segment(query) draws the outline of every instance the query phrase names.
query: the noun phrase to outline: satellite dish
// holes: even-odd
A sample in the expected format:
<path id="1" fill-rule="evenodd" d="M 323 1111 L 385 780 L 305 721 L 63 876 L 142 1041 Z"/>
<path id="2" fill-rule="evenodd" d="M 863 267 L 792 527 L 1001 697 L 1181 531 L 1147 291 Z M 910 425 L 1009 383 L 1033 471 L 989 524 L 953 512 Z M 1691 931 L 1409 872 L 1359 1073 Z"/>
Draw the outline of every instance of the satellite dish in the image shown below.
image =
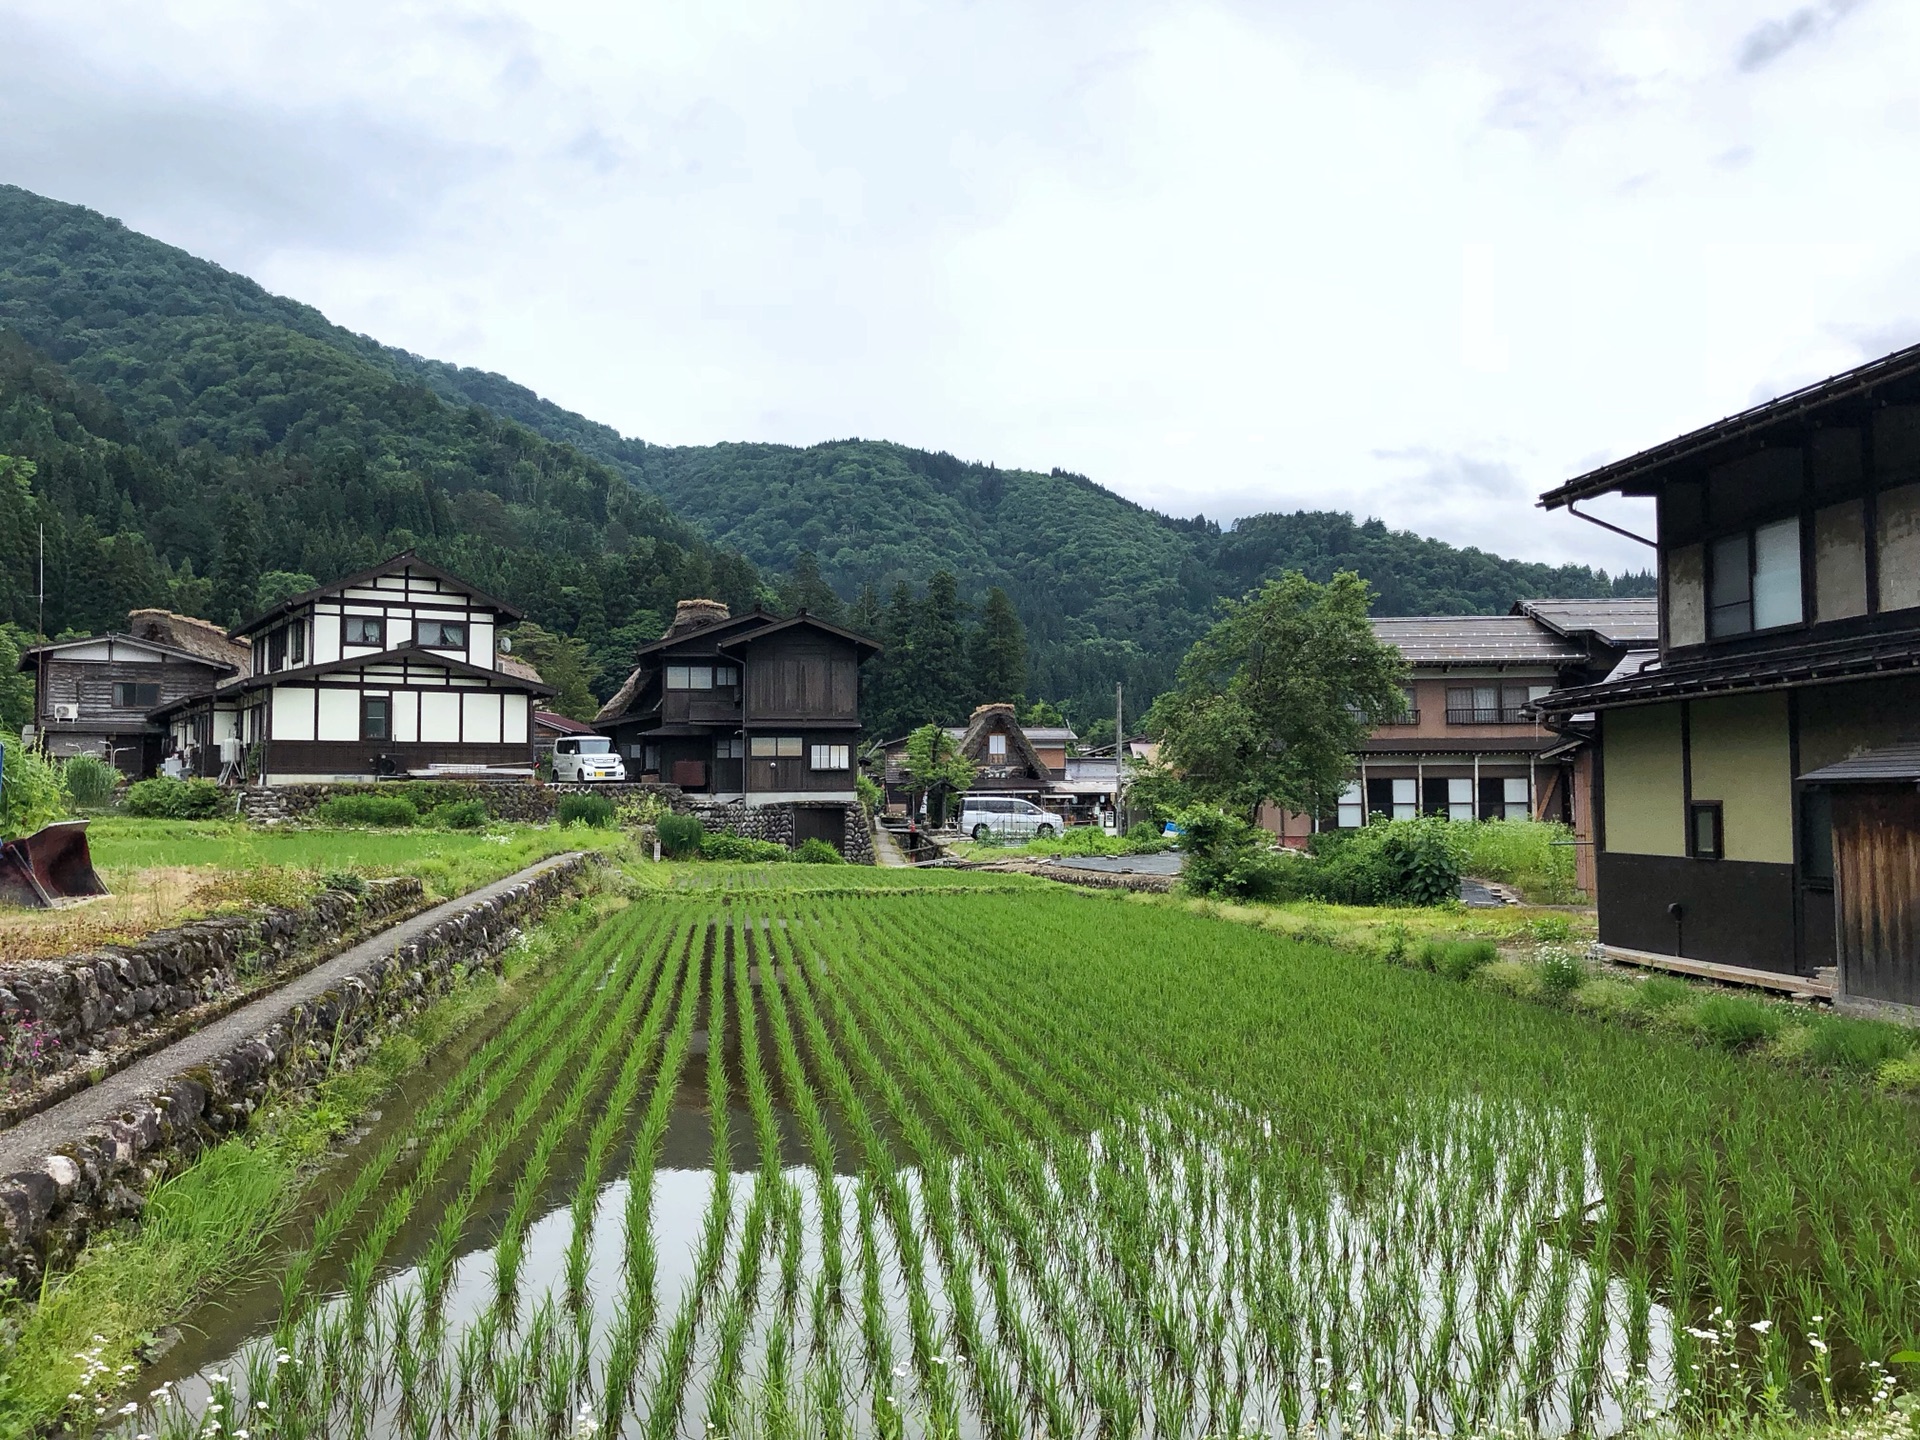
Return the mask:
<path id="1" fill-rule="evenodd" d="M 511 637 L 503 635 L 500 639 L 499 646 L 501 653 L 511 653 L 512 648 Z"/>

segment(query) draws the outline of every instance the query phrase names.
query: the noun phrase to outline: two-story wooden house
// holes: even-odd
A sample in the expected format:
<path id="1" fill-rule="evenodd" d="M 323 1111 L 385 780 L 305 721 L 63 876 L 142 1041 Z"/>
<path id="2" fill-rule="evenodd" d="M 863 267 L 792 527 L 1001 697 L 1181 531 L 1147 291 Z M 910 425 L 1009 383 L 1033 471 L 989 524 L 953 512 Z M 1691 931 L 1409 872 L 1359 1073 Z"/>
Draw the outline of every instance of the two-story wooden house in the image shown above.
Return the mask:
<path id="1" fill-rule="evenodd" d="M 217 626 L 161 611 L 136 611 L 129 618 L 129 631 L 31 646 L 22 651 L 20 669 L 35 675 L 34 729 L 49 754 L 60 759 L 87 753 L 108 760 L 133 780 L 154 774 L 165 750 L 165 726 L 150 717 L 152 710 L 248 673 L 249 658 L 244 648 L 228 645 Z"/>
<path id="2" fill-rule="evenodd" d="M 1561 724 L 1589 714 L 1598 737 L 1598 898 L 1601 941 L 1618 949 L 1803 977 L 1838 963 L 1842 1000 L 1920 1005 L 1920 419 L 1920 347 L 1913 347 L 1575 478 L 1541 497 L 1550 510 L 1613 492 L 1656 499 L 1661 614 L 1657 653 L 1598 684 L 1554 691 L 1538 708 Z"/>
<path id="3" fill-rule="evenodd" d="M 522 613 L 408 551 L 372 568 L 287 600 L 229 632 L 251 645 L 252 673 L 151 710 L 189 774 L 283 784 L 458 774 L 509 778 L 533 773 L 533 702 L 554 692 L 500 652 L 500 628 L 522 618 Z"/>
<path id="4" fill-rule="evenodd" d="M 871 639 L 802 612 L 786 620 L 759 609 L 736 618 L 721 602 L 700 599 L 679 601 L 673 622 L 660 639 L 640 648 L 635 669 L 595 719 L 595 728 L 612 739 L 632 775 L 666 781 L 712 805 L 781 810 L 792 822 L 779 832 L 797 842 L 817 837 L 843 848 L 857 808 L 856 763 L 859 734 L 859 667 L 881 648 Z"/>

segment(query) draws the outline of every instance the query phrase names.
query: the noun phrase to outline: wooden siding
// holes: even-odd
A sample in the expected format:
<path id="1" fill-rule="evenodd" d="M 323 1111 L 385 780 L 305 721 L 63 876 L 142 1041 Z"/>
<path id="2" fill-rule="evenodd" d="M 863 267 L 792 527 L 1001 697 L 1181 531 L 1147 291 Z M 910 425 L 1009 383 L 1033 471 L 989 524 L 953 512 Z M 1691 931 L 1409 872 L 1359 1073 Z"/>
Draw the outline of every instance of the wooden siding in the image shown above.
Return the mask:
<path id="1" fill-rule="evenodd" d="M 1920 1006 L 1920 792 L 1909 786 L 1836 786 L 1833 799 L 1836 894 L 1837 948 L 1841 994 Z"/>
<path id="2" fill-rule="evenodd" d="M 37 697 L 36 722 L 56 732 L 70 723 L 53 721 L 55 703 L 78 703 L 80 716 L 71 728 L 88 730 L 141 730 L 147 727 L 146 714 L 150 706 L 126 708 L 114 705 L 114 689 L 118 683 L 157 684 L 160 688 L 159 705 L 210 689 L 227 672 L 189 662 L 118 659 L 110 661 L 67 660 L 51 656 L 43 662 L 44 681 Z"/>
<path id="3" fill-rule="evenodd" d="M 746 664 L 748 722 L 757 730 L 766 722 L 792 719 L 858 721 L 857 657 L 851 644 L 831 647 L 814 642 L 803 645 L 786 643 L 782 636 L 751 649 Z"/>

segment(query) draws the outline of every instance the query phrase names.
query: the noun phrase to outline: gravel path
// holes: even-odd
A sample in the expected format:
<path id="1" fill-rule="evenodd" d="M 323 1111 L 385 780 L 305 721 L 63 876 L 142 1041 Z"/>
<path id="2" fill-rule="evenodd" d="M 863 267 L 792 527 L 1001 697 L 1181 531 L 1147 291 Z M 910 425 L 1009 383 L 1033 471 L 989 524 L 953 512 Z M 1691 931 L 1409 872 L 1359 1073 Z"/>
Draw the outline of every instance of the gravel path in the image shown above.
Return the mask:
<path id="1" fill-rule="evenodd" d="M 437 905 L 354 946 L 283 985 L 93 1086 L 0 1132 L 0 1177 L 28 1169 L 69 1139 L 129 1108 L 143 1093 L 152 1092 L 184 1071 L 206 1064 L 277 1023 L 298 1003 L 321 995 L 343 979 L 402 946 L 469 905 L 489 899 L 566 861 L 570 855 L 556 855 L 479 889 Z"/>

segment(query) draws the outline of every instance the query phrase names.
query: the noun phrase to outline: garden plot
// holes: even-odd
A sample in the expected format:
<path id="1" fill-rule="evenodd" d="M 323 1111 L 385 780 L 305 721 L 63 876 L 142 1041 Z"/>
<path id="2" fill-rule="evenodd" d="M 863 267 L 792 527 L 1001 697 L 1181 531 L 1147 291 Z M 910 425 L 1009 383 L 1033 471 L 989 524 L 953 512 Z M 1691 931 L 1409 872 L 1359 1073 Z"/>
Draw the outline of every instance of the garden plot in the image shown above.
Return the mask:
<path id="1" fill-rule="evenodd" d="M 1816 1407 L 1875 1388 L 1875 1361 L 1917 1333 L 1916 1129 L 1904 1106 L 1176 910 L 1041 889 L 835 894 L 736 887 L 655 895 L 597 930 L 483 1046 L 399 1106 L 291 1233 L 270 1296 L 225 1297 L 191 1320 L 201 1334 L 125 1398 L 128 1435 L 214 1435 L 787 1434 L 1183 1435 L 1388 1429 L 1406 1420 L 1461 1433 L 1523 1423 L 1554 1433 L 1613 1433 L 1658 1410 L 1696 1421 L 1772 1403 Z"/>

